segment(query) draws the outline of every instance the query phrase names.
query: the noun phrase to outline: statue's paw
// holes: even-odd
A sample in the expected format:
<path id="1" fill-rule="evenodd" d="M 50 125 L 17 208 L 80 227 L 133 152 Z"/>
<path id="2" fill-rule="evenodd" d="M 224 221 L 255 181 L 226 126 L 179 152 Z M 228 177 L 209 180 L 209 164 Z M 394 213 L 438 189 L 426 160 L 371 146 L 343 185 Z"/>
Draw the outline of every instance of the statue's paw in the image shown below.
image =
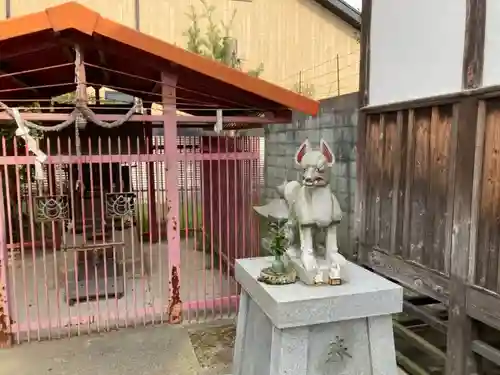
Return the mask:
<path id="1" fill-rule="evenodd" d="M 329 278 L 332 279 L 340 279 L 341 275 L 341 267 L 340 265 L 336 263 L 331 265 L 329 271 Z"/>
<path id="2" fill-rule="evenodd" d="M 317 270 L 317 263 L 314 259 L 314 261 L 308 260 L 302 260 L 302 262 L 306 271 L 311 272 L 313 272 Z"/>
<path id="3" fill-rule="evenodd" d="M 313 280 L 315 284 L 319 284 L 323 283 L 324 279 L 323 281 L 323 276 L 322 272 L 318 272 L 314 277 L 315 278 Z"/>
<path id="4" fill-rule="evenodd" d="M 346 265 L 347 263 L 347 261 L 345 257 L 336 251 L 337 252 L 335 252 L 328 254 L 328 258 L 330 261 L 332 265 L 338 265 L 341 267 Z"/>
<path id="5" fill-rule="evenodd" d="M 299 255 L 299 250 L 295 247 L 292 246 L 288 248 L 286 252 L 289 257 L 294 258 L 298 257 Z"/>
<path id="6" fill-rule="evenodd" d="M 304 267 L 308 272 L 317 270 L 318 267 L 316 259 L 312 253 L 314 252 L 310 251 L 304 251 L 301 256 L 301 260 L 304 266 Z"/>

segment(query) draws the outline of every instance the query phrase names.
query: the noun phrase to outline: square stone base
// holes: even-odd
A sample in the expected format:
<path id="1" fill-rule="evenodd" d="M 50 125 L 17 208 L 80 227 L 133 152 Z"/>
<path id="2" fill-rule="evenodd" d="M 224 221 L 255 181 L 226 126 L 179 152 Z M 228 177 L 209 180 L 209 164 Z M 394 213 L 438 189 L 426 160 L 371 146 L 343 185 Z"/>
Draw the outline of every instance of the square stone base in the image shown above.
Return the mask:
<path id="1" fill-rule="evenodd" d="M 326 375 L 330 374 L 349 375 L 398 375 L 395 353 L 391 314 L 402 310 L 402 288 L 391 282 L 349 262 L 347 266 L 350 279 L 349 283 L 334 287 L 326 286 L 310 286 L 299 283 L 282 286 L 268 286 L 256 281 L 260 269 L 266 266 L 273 259 L 263 258 L 237 260 L 235 277 L 242 286 L 233 361 L 233 375 Z"/>

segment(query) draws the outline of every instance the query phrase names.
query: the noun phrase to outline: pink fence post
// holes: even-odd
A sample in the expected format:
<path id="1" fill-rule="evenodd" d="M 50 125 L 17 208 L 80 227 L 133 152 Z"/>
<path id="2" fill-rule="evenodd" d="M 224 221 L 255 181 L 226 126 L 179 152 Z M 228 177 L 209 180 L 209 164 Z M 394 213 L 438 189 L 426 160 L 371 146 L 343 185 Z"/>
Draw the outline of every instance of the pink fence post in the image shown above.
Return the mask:
<path id="1" fill-rule="evenodd" d="M 164 139 L 165 168 L 166 170 L 165 182 L 167 193 L 167 229 L 169 288 L 168 323 L 180 323 L 182 320 L 182 303 L 180 293 L 180 264 L 181 258 L 179 217 L 179 201 L 177 163 L 178 159 L 177 148 L 176 96 L 176 91 L 177 77 L 165 72 L 162 75 L 162 93 L 163 115 Z"/>
<path id="2" fill-rule="evenodd" d="M 149 222 L 149 231 L 150 241 L 154 242 L 158 241 L 158 228 L 156 206 L 157 196 L 156 191 L 157 187 L 155 185 L 156 178 L 155 171 L 155 163 L 150 161 L 147 165 L 148 196 L 150 203 L 148 206 L 149 214 L 148 218 Z M 146 136 L 147 147 L 150 153 L 152 153 L 154 148 L 152 127 L 148 126 L 146 129 L 147 138 Z"/>
<path id="3" fill-rule="evenodd" d="M 3 181 L 1 173 L 0 176 L 0 348 L 10 347 L 12 344 L 11 319 L 10 314 L 9 300 L 8 269 L 8 257 L 6 237 L 6 231 L 5 212 L 3 190 Z"/>

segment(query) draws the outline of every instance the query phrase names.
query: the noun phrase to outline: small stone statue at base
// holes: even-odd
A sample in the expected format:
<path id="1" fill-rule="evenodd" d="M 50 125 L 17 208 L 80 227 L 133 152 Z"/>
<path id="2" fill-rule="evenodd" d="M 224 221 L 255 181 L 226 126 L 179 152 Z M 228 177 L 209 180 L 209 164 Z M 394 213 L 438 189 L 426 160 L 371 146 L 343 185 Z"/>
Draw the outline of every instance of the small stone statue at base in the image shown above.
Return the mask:
<path id="1" fill-rule="evenodd" d="M 282 217 L 287 216 L 287 230 L 289 246 L 287 252 L 291 265 L 296 269 L 299 279 L 309 285 L 321 284 L 340 285 L 345 278 L 344 271 L 347 260 L 338 252 L 337 235 L 337 227 L 342 218 L 342 212 L 337 199 L 332 192 L 329 184 L 331 168 L 335 162 L 335 156 L 326 142 L 321 140 L 319 150 L 313 150 L 307 138 L 299 147 L 295 155 L 295 163 L 303 169 L 302 182 L 294 181 L 283 183 L 278 189 L 281 198 L 273 201 L 265 206 L 253 208 L 259 213 L 275 211 Z M 286 204 L 287 211 L 284 215 L 284 204 Z"/>

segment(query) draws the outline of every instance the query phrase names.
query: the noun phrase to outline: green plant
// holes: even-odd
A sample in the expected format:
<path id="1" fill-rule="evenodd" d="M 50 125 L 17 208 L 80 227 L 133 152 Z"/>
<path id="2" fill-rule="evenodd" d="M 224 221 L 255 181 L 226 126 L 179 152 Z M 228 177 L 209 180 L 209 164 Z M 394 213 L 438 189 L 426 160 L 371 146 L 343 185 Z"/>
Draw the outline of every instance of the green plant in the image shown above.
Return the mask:
<path id="1" fill-rule="evenodd" d="M 276 221 L 271 221 L 269 224 L 267 243 L 268 251 L 273 255 L 278 258 L 284 255 L 289 244 L 287 233 L 287 224 L 286 220 L 280 220 Z"/>
<path id="2" fill-rule="evenodd" d="M 257 78 L 263 73 L 264 69 L 264 64 L 262 63 L 260 63 L 258 67 L 256 69 L 250 70 L 246 73 L 249 74 L 249 75 Z"/>
<path id="3" fill-rule="evenodd" d="M 237 54 L 235 46 L 235 39 L 231 37 L 231 31 L 236 15 L 236 10 L 234 10 L 228 23 L 220 22 L 220 24 L 214 21 L 215 6 L 207 4 L 207 0 L 199 0 L 202 6 L 202 14 L 198 14 L 194 6 L 190 5 L 189 12 L 185 15 L 191 20 L 191 26 L 183 33 L 187 38 L 187 50 L 194 53 L 210 58 L 236 69 L 242 69 L 242 60 Z M 249 70 L 247 74 L 258 78 L 264 70 L 264 66 L 261 62 L 256 69 Z M 202 32 L 200 25 L 204 21 L 207 23 L 206 30 Z"/>
<path id="4" fill-rule="evenodd" d="M 202 210 L 200 206 L 196 205 L 192 200 L 188 199 L 184 203 L 184 199 L 180 199 L 179 207 L 180 215 L 179 213 L 180 230 L 181 232 L 186 230 L 186 229 L 190 231 L 190 236 L 192 231 L 198 231 L 202 226 L 203 219 L 202 214 Z"/>
<path id="5" fill-rule="evenodd" d="M 354 38 L 357 44 L 360 44 L 360 41 L 361 37 L 359 32 L 355 32 L 354 34 Z"/>
<path id="6" fill-rule="evenodd" d="M 146 233 L 149 232 L 149 219 L 148 204 L 146 203 L 140 203 L 137 211 L 137 219 L 138 223 L 140 226 L 142 233 Z"/>
<path id="7" fill-rule="evenodd" d="M 197 206 L 189 199 L 184 203 L 182 198 L 179 203 L 179 221 L 180 225 L 179 229 L 181 233 L 187 229 L 189 231 L 189 235 L 192 236 L 194 232 L 201 230 L 203 220 L 201 207 Z M 136 219 L 143 233 L 149 232 L 149 210 L 148 203 L 142 203 L 138 205 L 136 213 Z"/>
<path id="8" fill-rule="evenodd" d="M 205 252 L 205 254 L 210 256 L 210 259 L 206 263 L 206 269 L 211 269 L 213 264 L 213 269 L 219 269 L 220 259 L 221 257 L 218 243 L 216 239 L 211 237 L 209 231 L 203 231 L 201 227 L 195 234 L 196 240 L 196 250 L 201 252 Z"/>
<path id="9" fill-rule="evenodd" d="M 76 99 L 76 92 L 72 91 L 58 96 L 51 99 L 51 104 L 52 106 L 56 104 L 63 105 L 74 106 Z M 107 105 L 118 104 L 123 104 L 123 102 L 118 101 L 110 99 L 99 98 L 100 105 L 104 105 L 109 104 Z M 95 103 L 97 99 L 96 94 L 92 93 L 87 96 L 87 100 L 89 104 Z"/>
<path id="10" fill-rule="evenodd" d="M 60 95 L 51 99 L 51 104 L 52 106 L 57 103 L 58 104 L 74 104 L 76 97 L 76 92 L 72 91 L 65 94 Z"/>

